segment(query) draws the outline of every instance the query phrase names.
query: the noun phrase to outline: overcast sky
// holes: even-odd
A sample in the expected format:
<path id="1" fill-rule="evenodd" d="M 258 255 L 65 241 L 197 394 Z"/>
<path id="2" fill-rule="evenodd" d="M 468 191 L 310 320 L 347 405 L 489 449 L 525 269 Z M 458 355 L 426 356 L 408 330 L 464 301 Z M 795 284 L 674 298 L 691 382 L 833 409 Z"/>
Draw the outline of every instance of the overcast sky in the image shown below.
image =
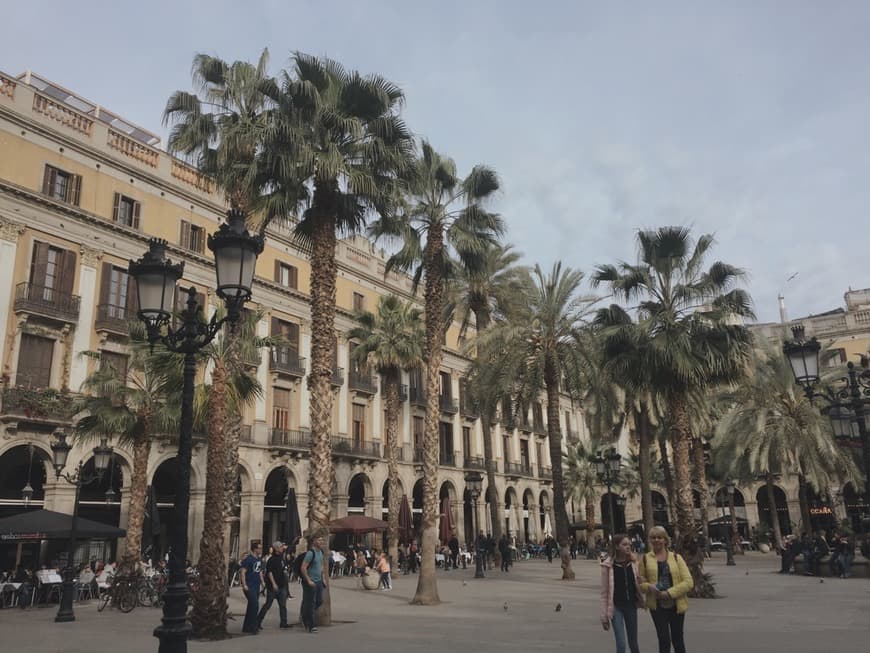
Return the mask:
<path id="1" fill-rule="evenodd" d="M 587 272 L 596 264 L 634 258 L 634 232 L 639 228 L 678 223 L 691 226 L 694 233 L 715 232 L 718 243 L 712 256 L 746 268 L 759 320 L 778 320 L 776 296 L 783 291 L 791 317 L 841 307 L 846 289 L 870 287 L 867 209 L 870 195 L 870 2 L 553 2 L 479 1 L 423 3 L 405 1 L 143 2 L 42 2 L 5 4 L 0 69 L 13 75 L 30 69 L 164 136 L 161 117 L 165 101 L 176 88 L 190 90 L 190 63 L 195 53 L 205 52 L 225 58 L 254 60 L 268 46 L 273 72 L 284 66 L 293 50 L 328 56 L 364 73 L 377 72 L 399 84 L 406 92 L 405 118 L 413 131 L 456 160 L 462 173 L 475 163 L 488 163 L 502 175 L 503 190 L 495 205 L 509 224 L 508 238 L 528 259 L 548 267 L 557 259 Z"/>

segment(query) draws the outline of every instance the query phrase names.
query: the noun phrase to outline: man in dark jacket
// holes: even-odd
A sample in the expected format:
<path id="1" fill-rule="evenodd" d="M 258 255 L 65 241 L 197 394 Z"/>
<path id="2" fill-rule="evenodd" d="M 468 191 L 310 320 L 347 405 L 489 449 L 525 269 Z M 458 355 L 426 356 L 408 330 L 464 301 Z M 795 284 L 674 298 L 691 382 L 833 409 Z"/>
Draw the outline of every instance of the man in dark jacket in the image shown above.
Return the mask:
<path id="1" fill-rule="evenodd" d="M 448 542 L 448 547 L 450 551 L 451 557 L 449 564 L 451 564 L 453 569 L 457 569 L 458 565 L 459 548 L 459 541 L 456 535 L 455 531 L 453 531 L 450 538 Z"/>
<path id="2" fill-rule="evenodd" d="M 509 572 L 510 556 L 510 549 L 508 539 L 506 534 L 503 534 L 498 543 L 498 547 L 501 558 L 501 572 Z"/>

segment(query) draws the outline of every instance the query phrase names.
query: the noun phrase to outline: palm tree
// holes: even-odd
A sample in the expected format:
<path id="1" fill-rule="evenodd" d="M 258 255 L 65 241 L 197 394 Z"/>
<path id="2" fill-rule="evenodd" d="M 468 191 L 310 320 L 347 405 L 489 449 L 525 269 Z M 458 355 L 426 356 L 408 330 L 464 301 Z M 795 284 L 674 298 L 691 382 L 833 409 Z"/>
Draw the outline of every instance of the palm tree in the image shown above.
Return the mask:
<path id="1" fill-rule="evenodd" d="M 153 436 L 174 431 L 179 419 L 178 406 L 172 402 L 166 378 L 155 366 L 142 323 L 132 320 L 129 324 L 129 354 L 126 372 L 123 376 L 97 352 L 85 352 L 88 357 L 100 361 L 100 365 L 83 383 L 81 390 L 84 394 L 75 411 L 84 413 L 76 425 L 76 434 L 83 437 L 95 437 L 118 438 L 118 443 L 131 447 L 133 456 L 129 495 L 127 531 L 121 565 L 122 572 L 129 574 L 135 573 L 141 558 L 142 535 L 147 497 L 148 464 Z"/>
<path id="2" fill-rule="evenodd" d="M 595 554 L 595 509 L 598 498 L 598 488 L 600 484 L 594 464 L 590 460 L 592 447 L 587 448 L 584 444 L 579 443 L 573 448 L 569 448 L 567 454 L 564 465 L 564 483 L 566 496 L 585 502 L 586 549 L 588 559 L 593 559 Z"/>
<path id="3" fill-rule="evenodd" d="M 452 253 L 468 271 L 482 269 L 486 247 L 494 244 L 504 228 L 500 217 L 484 209 L 484 203 L 497 192 L 499 183 L 496 173 L 486 166 L 476 165 L 464 179 L 458 176 L 454 162 L 436 152 L 425 140 L 409 183 L 404 211 L 400 214 L 382 216 L 372 227 L 371 233 L 376 237 L 395 238 L 401 240 L 401 249 L 387 262 L 387 269 L 415 270 L 415 285 L 425 275 L 424 293 L 426 342 L 425 346 L 427 407 L 423 447 L 423 499 L 421 565 L 417 589 L 411 603 L 429 605 L 439 603 L 435 570 L 435 551 L 439 513 L 437 476 L 439 448 L 439 375 L 441 362 L 446 280 L 456 275 Z"/>
<path id="4" fill-rule="evenodd" d="M 311 369 L 308 378 L 312 440 L 310 467 L 308 523 L 310 533 L 328 534 L 334 473 L 330 440 L 333 397 L 330 384 L 335 343 L 336 246 L 338 236 L 360 232 L 371 210 L 385 212 L 396 192 L 396 180 L 411 166 L 413 147 L 411 135 L 397 113 L 405 97 L 397 86 L 377 74 L 364 77 L 355 71 L 348 71 L 337 62 L 296 52 L 292 57 L 293 68 L 264 86 L 265 93 L 275 105 L 277 117 L 268 137 L 265 156 L 272 181 L 292 196 L 307 188 L 312 192 L 309 204 L 293 227 L 296 240 L 309 254 L 311 269 L 310 303 L 312 320 Z M 317 621 L 327 626 L 331 618 L 327 594 Z M 290 211 L 266 213 L 265 220 L 287 220 Z"/>
<path id="5" fill-rule="evenodd" d="M 397 452 L 399 447 L 398 434 L 400 409 L 399 392 L 402 370 L 418 366 L 422 361 L 422 345 L 424 338 L 420 311 L 394 295 L 380 297 L 376 314 L 364 312 L 355 316 L 359 324 L 348 333 L 349 338 L 360 343 L 353 351 L 354 363 L 362 368 L 372 364 L 384 380 L 384 390 L 386 418 L 386 455 L 388 463 L 389 496 L 388 531 L 389 554 L 393 560 L 398 560 L 398 515 L 400 503 Z"/>
<path id="6" fill-rule="evenodd" d="M 581 378 L 578 347 L 583 341 L 589 307 L 595 302 L 595 298 L 580 295 L 579 290 L 583 277 L 582 272 L 563 267 L 558 261 L 547 275 L 536 264 L 533 274 L 533 283 L 523 301 L 525 308 L 512 322 L 494 331 L 495 336 L 503 340 L 503 349 L 510 358 L 516 381 L 518 405 L 527 405 L 545 391 L 547 400 L 547 429 L 552 471 L 556 535 L 561 551 L 562 579 L 571 580 L 575 575 L 571 568 L 569 550 L 569 524 L 566 506 L 565 487 L 563 482 L 562 439 L 559 422 L 560 394 L 566 380 Z"/>
<path id="7" fill-rule="evenodd" d="M 461 333 L 465 335 L 473 317 L 476 333 L 484 333 L 494 321 L 503 321 L 516 310 L 515 303 L 523 297 L 530 280 L 527 267 L 518 265 L 520 254 L 513 250 L 511 245 L 494 244 L 486 247 L 481 266 L 477 269 L 460 268 L 448 309 L 450 315 L 458 313 L 461 319 Z M 502 397 L 510 391 L 504 374 L 499 373 L 497 365 L 503 358 L 498 355 L 488 358 L 474 342 L 471 349 L 475 361 L 482 362 L 488 369 L 472 369 L 468 375 L 470 397 L 480 413 L 488 488 L 496 488 L 496 482 L 492 436 L 492 426 Z M 499 514 L 498 501 L 491 498 L 489 502 L 493 540 L 500 541 L 502 520 Z"/>
<path id="8" fill-rule="evenodd" d="M 806 489 L 809 484 L 819 491 L 826 489 L 835 478 L 842 483 L 859 480 L 860 474 L 851 457 L 843 453 L 834 440 L 830 423 L 795 384 L 789 365 L 781 354 L 772 352 L 758 352 L 753 359 L 750 372 L 745 380 L 720 398 L 729 409 L 719 424 L 714 441 L 717 465 L 721 475 L 747 480 L 758 477 L 765 479 L 776 545 L 782 549 L 782 535 L 775 509 L 774 482 L 777 475 L 793 473 L 799 477 L 801 510 L 805 530 L 810 528 Z"/>
<path id="9" fill-rule="evenodd" d="M 637 235 L 639 262 L 598 266 L 593 279 L 594 284 L 607 283 L 614 293 L 628 301 L 637 300 L 638 323 L 648 334 L 650 349 L 648 358 L 650 379 L 666 403 L 671 422 L 670 443 L 675 485 L 676 505 L 677 546 L 685 555 L 693 574 L 696 589 L 704 587 L 703 562 L 698 550 L 693 507 L 690 449 L 692 438 L 689 393 L 733 381 L 741 375 L 750 351 L 750 337 L 745 327 L 736 323 L 740 318 L 752 316 L 749 297 L 742 289 L 732 287 L 744 274 L 742 270 L 724 262 L 715 262 L 707 270 L 703 269 L 704 258 L 715 241 L 711 235 L 702 235 L 694 245 L 688 229 L 681 227 L 663 227 L 653 230 L 640 230 Z"/>

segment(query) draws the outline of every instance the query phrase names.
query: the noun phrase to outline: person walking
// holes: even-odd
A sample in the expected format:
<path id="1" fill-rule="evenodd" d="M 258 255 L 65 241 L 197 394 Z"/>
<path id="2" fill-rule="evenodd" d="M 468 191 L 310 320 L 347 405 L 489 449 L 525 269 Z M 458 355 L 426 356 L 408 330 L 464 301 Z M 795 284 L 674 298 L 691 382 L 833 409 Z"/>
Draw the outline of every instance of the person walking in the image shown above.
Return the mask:
<path id="1" fill-rule="evenodd" d="M 458 568 L 459 548 L 460 550 L 459 541 L 455 531 L 453 531 L 450 538 L 448 542 L 448 547 L 450 551 L 450 558 L 451 556 L 450 564 L 454 570 Z"/>
<path id="2" fill-rule="evenodd" d="M 382 552 L 380 555 L 375 568 L 380 573 L 379 583 L 379 587 L 385 591 L 389 591 L 392 589 L 391 580 L 391 567 L 386 552 Z"/>
<path id="3" fill-rule="evenodd" d="M 412 573 L 417 573 L 418 563 L 419 562 L 418 555 L 418 549 L 416 539 L 412 539 L 412 540 L 409 546 L 408 564 L 409 572 Z"/>
<path id="4" fill-rule="evenodd" d="M 673 653 L 685 653 L 684 632 L 685 614 L 688 608 L 687 594 L 693 587 L 693 580 L 686 563 L 682 556 L 669 550 L 670 538 L 666 530 L 660 526 L 656 526 L 649 530 L 648 541 L 652 549 L 642 557 L 639 564 L 640 586 L 646 597 L 646 605 L 649 610 L 656 630 L 660 653 L 669 653 L 673 644 Z"/>
<path id="5" fill-rule="evenodd" d="M 498 547 L 501 558 L 501 572 L 509 572 L 509 564 L 510 556 L 508 539 L 506 534 L 503 534 L 498 543 Z"/>
<path id="6" fill-rule="evenodd" d="M 249 634 L 256 634 L 259 629 L 259 606 L 258 602 L 260 590 L 262 584 L 261 543 L 256 540 L 252 540 L 248 555 L 242 560 L 240 568 L 240 577 L 243 593 L 247 600 L 247 606 L 243 624 L 242 632 Z"/>
<path id="7" fill-rule="evenodd" d="M 264 578 L 266 589 L 266 601 L 260 610 L 258 616 L 258 627 L 262 630 L 262 624 L 266 615 L 271 607 L 273 602 L 277 601 L 279 613 L 279 628 L 286 629 L 290 627 L 287 621 L 287 611 L 286 604 L 288 592 L 288 583 L 285 571 L 284 558 L 285 545 L 277 540 L 272 546 L 273 553 L 266 562 Z"/>
<path id="8" fill-rule="evenodd" d="M 484 572 L 487 568 L 487 539 L 483 530 L 480 530 L 475 545 L 475 555 L 481 558 L 481 565 Z"/>
<path id="9" fill-rule="evenodd" d="M 308 632 L 313 633 L 318 632 L 316 624 L 316 611 L 322 603 L 323 588 L 328 587 L 327 577 L 323 574 L 323 538 L 319 534 L 311 537 L 308 551 L 306 552 L 301 565 L 301 574 L 303 581 L 303 594 L 301 610 L 301 616 L 303 624 Z"/>
<path id="10" fill-rule="evenodd" d="M 600 613 L 602 627 L 607 631 L 612 625 L 616 644 L 616 653 L 625 653 L 627 643 L 631 653 L 639 653 L 637 634 L 637 608 L 645 606 L 644 595 L 640 585 L 637 560 L 633 552 L 630 538 L 625 534 L 619 534 L 613 537 L 611 554 L 601 562 Z"/>

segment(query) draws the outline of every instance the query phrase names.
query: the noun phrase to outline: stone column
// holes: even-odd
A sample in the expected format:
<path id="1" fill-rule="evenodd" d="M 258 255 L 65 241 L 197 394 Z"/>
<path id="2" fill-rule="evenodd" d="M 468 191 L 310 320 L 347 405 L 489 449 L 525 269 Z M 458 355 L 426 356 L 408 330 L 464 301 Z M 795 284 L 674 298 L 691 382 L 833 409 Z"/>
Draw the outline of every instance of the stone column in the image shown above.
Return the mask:
<path id="1" fill-rule="evenodd" d="M 78 321 L 73 338 L 70 365 L 69 386 L 72 391 L 77 392 L 88 375 L 88 359 L 80 354 L 91 349 L 91 335 L 94 323 L 95 303 L 97 296 L 97 288 L 96 284 L 97 270 L 102 253 L 97 250 L 82 246 L 80 259 L 78 293 L 81 297 Z"/>
<path id="2" fill-rule="evenodd" d="M 120 490 L 121 497 L 120 504 L 120 511 L 118 527 L 125 530 L 127 529 L 129 514 L 131 485 L 129 479 L 129 474 L 124 474 L 124 482 Z M 118 539 L 117 546 L 118 558 L 126 549 L 126 537 Z"/>
<path id="3" fill-rule="evenodd" d="M 240 550 L 247 550 L 251 540 L 262 540 L 263 528 L 264 497 L 262 492 L 254 492 L 248 491 L 241 494 L 240 531 Z"/>
<path id="4" fill-rule="evenodd" d="M 0 314 L 4 317 L 0 318 L 0 368 L 5 373 L 7 367 L 12 365 L 11 359 L 7 358 L 11 348 L 7 342 L 7 336 L 8 316 L 12 308 L 12 300 L 16 278 L 15 273 L 15 266 L 17 250 L 17 242 L 20 235 L 24 230 L 24 226 L 14 222 L 8 221 L 4 218 L 0 218 L 0 279 L 4 279 L 4 283 L 0 283 Z"/>

